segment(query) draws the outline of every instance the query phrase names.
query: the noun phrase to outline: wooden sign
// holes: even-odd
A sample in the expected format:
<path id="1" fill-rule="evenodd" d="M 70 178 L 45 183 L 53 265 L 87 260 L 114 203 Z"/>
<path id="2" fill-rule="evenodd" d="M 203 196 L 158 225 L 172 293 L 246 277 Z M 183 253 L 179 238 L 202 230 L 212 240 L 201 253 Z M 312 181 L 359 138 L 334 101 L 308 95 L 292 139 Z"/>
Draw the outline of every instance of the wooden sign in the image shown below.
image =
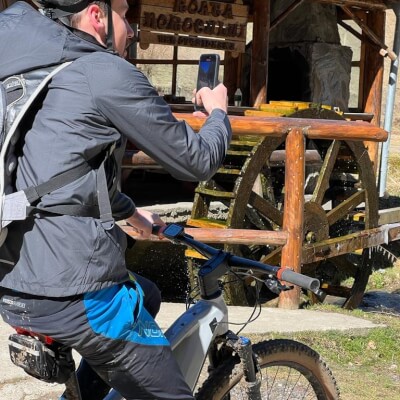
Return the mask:
<path id="1" fill-rule="evenodd" d="M 140 15 L 140 44 L 144 46 L 151 43 L 191 47 L 237 52 L 244 52 L 246 41 L 246 27 L 248 16 L 248 7 L 243 5 L 232 2 L 200 0 L 142 0 Z"/>

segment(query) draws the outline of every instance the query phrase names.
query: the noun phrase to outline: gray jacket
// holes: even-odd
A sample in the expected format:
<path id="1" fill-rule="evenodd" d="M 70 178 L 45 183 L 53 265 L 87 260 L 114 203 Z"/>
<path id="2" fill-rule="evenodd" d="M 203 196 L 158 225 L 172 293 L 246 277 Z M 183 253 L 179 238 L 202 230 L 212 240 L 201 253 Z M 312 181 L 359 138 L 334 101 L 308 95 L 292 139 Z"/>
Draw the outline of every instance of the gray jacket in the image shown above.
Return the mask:
<path id="1" fill-rule="evenodd" d="M 186 123 L 175 119 L 168 106 L 138 69 L 117 55 L 106 50 L 87 35 L 77 34 L 41 15 L 26 3 L 18 2 L 0 14 L 0 81 L 8 76 L 67 61 L 76 60 L 53 78 L 41 106 L 30 119 L 22 155 L 19 159 L 16 185 L 18 190 L 45 182 L 50 178 L 97 156 L 113 143 L 117 144 L 116 159 L 120 159 L 127 139 L 148 154 L 177 179 L 195 181 L 208 179 L 213 175 L 225 156 L 231 135 L 229 120 L 221 110 L 215 110 L 197 134 Z M 54 297 L 69 296 L 100 289 L 127 280 L 124 254 L 126 245 L 125 235 L 117 225 L 111 230 L 104 230 L 99 220 L 91 217 L 44 216 L 10 224 L 7 240 L 0 250 L 0 286 L 23 292 Z M 78 180 L 43 197 L 39 206 L 43 208 L 55 205 L 69 204 L 98 205 L 95 168 Z M 109 194 L 114 218 L 125 218 L 133 214 L 135 206 L 131 199 L 114 189 Z M 110 190 L 116 172 L 107 170 Z"/>

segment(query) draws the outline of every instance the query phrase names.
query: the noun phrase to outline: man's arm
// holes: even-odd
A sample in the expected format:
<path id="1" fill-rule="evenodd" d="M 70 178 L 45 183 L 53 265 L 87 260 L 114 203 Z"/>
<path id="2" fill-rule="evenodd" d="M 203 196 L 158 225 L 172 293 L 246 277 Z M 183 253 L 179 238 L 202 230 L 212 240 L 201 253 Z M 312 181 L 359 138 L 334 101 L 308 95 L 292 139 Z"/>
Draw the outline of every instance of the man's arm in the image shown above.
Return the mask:
<path id="1" fill-rule="evenodd" d="M 210 106 L 211 114 L 200 131 L 196 134 L 192 128 L 183 121 L 177 121 L 172 114 L 169 106 L 157 93 L 142 73 L 133 66 L 123 60 L 109 56 L 112 62 L 105 64 L 103 68 L 92 69 L 93 81 L 98 83 L 93 92 L 97 106 L 116 128 L 138 147 L 164 167 L 171 175 L 180 180 L 196 181 L 207 180 L 214 174 L 222 162 L 227 150 L 231 137 L 231 130 L 229 121 L 224 110 L 214 105 Z M 203 99 L 205 107 L 211 104 L 213 97 L 209 92 Z"/>

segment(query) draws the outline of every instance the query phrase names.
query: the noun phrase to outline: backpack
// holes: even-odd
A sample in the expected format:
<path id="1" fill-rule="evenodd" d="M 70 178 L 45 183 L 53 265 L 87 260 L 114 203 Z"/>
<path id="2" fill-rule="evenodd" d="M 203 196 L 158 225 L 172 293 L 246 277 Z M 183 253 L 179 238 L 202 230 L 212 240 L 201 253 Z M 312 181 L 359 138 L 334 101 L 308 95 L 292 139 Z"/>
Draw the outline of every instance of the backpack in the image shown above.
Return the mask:
<path id="1" fill-rule="evenodd" d="M 62 215 L 89 216 L 99 216 L 105 229 L 110 229 L 114 226 L 109 198 L 104 163 L 112 153 L 114 146 L 98 157 L 99 160 L 91 160 L 64 172 L 39 185 L 16 191 L 15 186 L 15 174 L 18 163 L 18 158 L 14 151 L 24 138 L 25 132 L 21 129 L 21 122 L 40 95 L 46 90 L 49 83 L 55 75 L 72 62 L 66 62 L 59 65 L 37 69 L 26 73 L 11 76 L 0 82 L 0 222 L 0 248 L 7 237 L 8 230 L 7 226 L 15 220 L 24 220 L 28 217 L 40 212 Z M 44 209 L 35 206 L 44 195 L 73 182 L 93 169 L 93 165 L 99 165 L 97 181 L 99 196 L 98 201 L 99 205 L 96 211 L 82 205 L 64 205 L 48 207 Z"/>

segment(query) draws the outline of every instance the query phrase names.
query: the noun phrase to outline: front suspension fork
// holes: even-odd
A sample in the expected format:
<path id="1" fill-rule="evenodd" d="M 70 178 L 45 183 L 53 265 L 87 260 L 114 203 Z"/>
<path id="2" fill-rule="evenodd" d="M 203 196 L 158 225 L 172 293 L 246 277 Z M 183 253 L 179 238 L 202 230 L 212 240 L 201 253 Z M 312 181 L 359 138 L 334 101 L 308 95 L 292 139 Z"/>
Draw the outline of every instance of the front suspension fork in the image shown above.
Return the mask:
<path id="1" fill-rule="evenodd" d="M 261 400 L 261 392 L 260 394 L 261 381 L 257 375 L 258 369 L 257 363 L 253 354 L 252 348 L 252 344 L 249 338 L 236 335 L 232 332 L 228 332 L 226 335 L 226 346 L 234 351 L 240 358 L 244 374 L 246 385 L 247 398 L 250 400 Z"/>

